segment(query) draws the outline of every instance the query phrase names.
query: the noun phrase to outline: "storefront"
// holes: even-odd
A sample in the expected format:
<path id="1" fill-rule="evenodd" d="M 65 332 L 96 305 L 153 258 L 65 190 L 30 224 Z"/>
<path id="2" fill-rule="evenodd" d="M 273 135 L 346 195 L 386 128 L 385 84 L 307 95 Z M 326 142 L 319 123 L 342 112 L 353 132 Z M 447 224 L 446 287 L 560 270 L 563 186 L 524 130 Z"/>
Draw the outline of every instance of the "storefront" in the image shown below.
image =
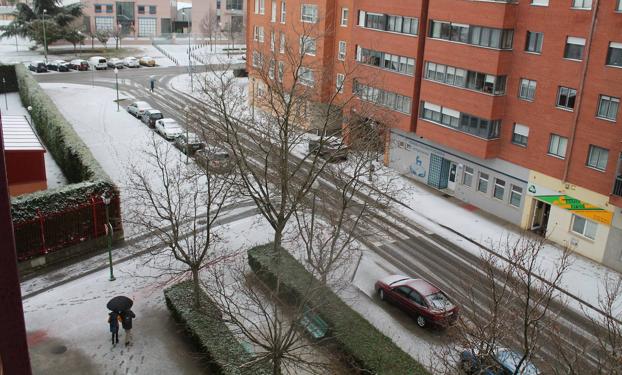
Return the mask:
<path id="1" fill-rule="evenodd" d="M 414 134 L 392 128 L 389 143 L 389 166 L 408 176 L 492 214 L 520 226 L 522 221 L 525 194 L 529 175 L 529 170 L 502 160 L 497 159 L 483 160 L 442 146 L 418 137 Z"/>

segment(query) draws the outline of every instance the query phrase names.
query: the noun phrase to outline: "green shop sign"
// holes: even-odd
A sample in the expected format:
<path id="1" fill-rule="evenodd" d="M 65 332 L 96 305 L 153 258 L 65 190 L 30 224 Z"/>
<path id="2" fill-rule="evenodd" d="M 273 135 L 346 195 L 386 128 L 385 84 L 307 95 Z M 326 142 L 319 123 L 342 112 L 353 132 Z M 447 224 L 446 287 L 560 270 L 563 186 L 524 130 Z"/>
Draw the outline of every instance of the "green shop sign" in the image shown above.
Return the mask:
<path id="1" fill-rule="evenodd" d="M 600 223 L 610 225 L 613 217 L 613 213 L 599 207 L 566 195 L 539 195 L 534 197 L 549 204 L 550 204 L 567 210 L 579 215 Z"/>

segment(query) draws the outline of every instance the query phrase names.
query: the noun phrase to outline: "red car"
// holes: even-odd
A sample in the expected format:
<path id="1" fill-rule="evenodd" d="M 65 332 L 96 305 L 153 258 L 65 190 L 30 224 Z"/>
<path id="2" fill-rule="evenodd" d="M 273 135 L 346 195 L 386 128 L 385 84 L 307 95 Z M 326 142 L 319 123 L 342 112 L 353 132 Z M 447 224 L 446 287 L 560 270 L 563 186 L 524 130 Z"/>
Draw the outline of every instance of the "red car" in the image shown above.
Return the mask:
<path id="1" fill-rule="evenodd" d="M 391 275 L 377 281 L 375 287 L 380 299 L 388 301 L 395 304 L 414 318 L 418 326 L 423 328 L 430 324 L 442 327 L 446 327 L 456 322 L 458 316 L 459 308 L 444 292 L 434 285 L 423 279 L 411 278 L 399 275 Z"/>

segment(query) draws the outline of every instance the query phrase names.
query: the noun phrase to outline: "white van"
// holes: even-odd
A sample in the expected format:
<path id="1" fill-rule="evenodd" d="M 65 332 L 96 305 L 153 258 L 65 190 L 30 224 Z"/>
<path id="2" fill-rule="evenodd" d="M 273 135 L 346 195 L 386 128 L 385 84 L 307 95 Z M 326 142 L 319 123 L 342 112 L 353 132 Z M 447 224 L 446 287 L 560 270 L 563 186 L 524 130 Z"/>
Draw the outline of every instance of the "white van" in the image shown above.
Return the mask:
<path id="1" fill-rule="evenodd" d="M 99 70 L 101 69 L 106 70 L 107 68 L 107 61 L 104 57 L 98 56 L 94 56 L 90 58 L 89 57 L 88 64 L 89 62 L 89 67 L 94 70 Z"/>

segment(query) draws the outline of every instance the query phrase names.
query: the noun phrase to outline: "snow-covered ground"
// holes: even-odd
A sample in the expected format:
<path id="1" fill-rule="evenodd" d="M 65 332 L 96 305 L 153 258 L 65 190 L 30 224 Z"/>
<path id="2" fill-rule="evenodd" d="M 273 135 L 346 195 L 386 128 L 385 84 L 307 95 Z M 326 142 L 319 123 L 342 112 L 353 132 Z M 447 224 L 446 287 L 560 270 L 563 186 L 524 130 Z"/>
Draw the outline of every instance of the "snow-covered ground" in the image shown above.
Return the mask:
<path id="1" fill-rule="evenodd" d="M 52 156 L 50 152 L 46 150 L 44 157 L 47 183 L 49 189 L 62 186 L 67 184 L 67 180 Z M 17 115 L 24 116 L 29 120 L 30 120 L 28 112 L 23 106 L 18 93 L 8 93 L 8 94 L 0 96 L 0 110 L 2 114 L 11 115 Z M 36 131 L 33 126 L 33 130 Z"/>

